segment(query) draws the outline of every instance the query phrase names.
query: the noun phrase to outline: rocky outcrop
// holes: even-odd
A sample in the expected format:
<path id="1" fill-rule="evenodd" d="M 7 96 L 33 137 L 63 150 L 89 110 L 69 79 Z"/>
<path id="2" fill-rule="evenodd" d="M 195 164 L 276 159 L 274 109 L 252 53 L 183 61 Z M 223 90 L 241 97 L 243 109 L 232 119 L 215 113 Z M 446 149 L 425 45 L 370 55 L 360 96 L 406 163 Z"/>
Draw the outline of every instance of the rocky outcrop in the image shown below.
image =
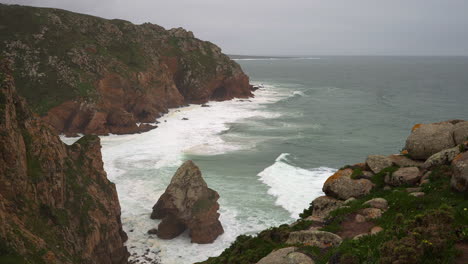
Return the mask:
<path id="1" fill-rule="evenodd" d="M 468 192 L 468 152 L 464 152 L 455 157 L 456 158 L 452 161 L 453 173 L 451 180 L 451 185 L 453 189 L 458 191 L 461 192 Z"/>
<path id="2" fill-rule="evenodd" d="M 47 124 L 30 111 L 23 99 L 17 95 L 11 73 L 3 60 L 0 64 L 0 248 L 0 255 L 6 255 L 16 263 L 92 263 L 96 264 L 127 263 L 128 253 L 124 243 L 127 237 L 121 226 L 119 202 L 114 184 L 109 181 L 103 168 L 100 140 L 95 136 L 85 136 L 70 146 L 65 145 Z"/>
<path id="3" fill-rule="evenodd" d="M 379 173 L 381 170 L 390 166 L 392 166 L 392 160 L 391 160 L 387 157 L 383 155 L 369 155 L 366 160 L 366 165 L 375 173 Z"/>
<path id="4" fill-rule="evenodd" d="M 166 190 L 154 206 L 151 216 L 152 219 L 163 219 L 159 225 L 157 233 L 158 237 L 165 239 L 171 239 L 178 236 L 187 229 L 189 230 L 192 243 L 211 243 L 224 231 L 219 220 L 219 213 L 217 213 L 219 206 L 217 202 L 219 196 L 217 192 L 209 188 L 204 180 L 198 167 L 191 161 L 186 161 L 176 172 Z"/>
<path id="5" fill-rule="evenodd" d="M 409 137 L 407 138 L 405 148 L 413 159 L 425 160 L 434 154 L 443 150 L 456 146 L 456 144 L 461 144 L 455 141 L 454 136 L 455 130 L 457 130 L 456 134 L 461 142 L 463 136 L 467 134 L 466 126 L 458 124 L 461 123 L 466 123 L 461 120 L 452 120 L 443 122 L 428 124 L 418 124 L 414 126 Z"/>
<path id="6" fill-rule="evenodd" d="M 343 200 L 346 200 L 352 197 L 356 198 L 367 194 L 370 192 L 374 185 L 370 180 L 364 179 L 351 179 L 351 177 L 353 170 L 348 168 L 348 169 L 339 170 L 333 175 L 328 178 L 324 184 L 323 188 L 323 192 L 328 196 Z"/>
<path id="7" fill-rule="evenodd" d="M 276 250 L 272 252 L 268 255 L 260 260 L 257 264 L 313 264 L 315 263 L 310 257 L 303 253 L 297 251 L 297 247 L 286 247 L 288 248 L 283 248 Z"/>
<path id="8" fill-rule="evenodd" d="M 435 166 L 446 165 L 450 164 L 455 157 L 460 153 L 460 147 L 458 146 L 456 147 L 455 147 L 443 150 L 432 155 L 425 161 L 422 167 L 425 169 L 428 169 Z"/>
<path id="9" fill-rule="evenodd" d="M 317 246 L 315 247 L 325 248 L 338 245 L 342 242 L 342 238 L 334 233 L 324 231 L 308 230 L 301 231 L 291 232 L 286 243 L 287 244 L 295 245 L 300 244 L 311 246 Z"/>
<path id="10" fill-rule="evenodd" d="M 311 206 L 313 210 L 312 213 L 312 217 L 318 220 L 322 220 L 326 218 L 330 212 L 342 206 L 344 203 L 343 201 L 327 196 L 321 196 L 312 201 Z"/>
<path id="11" fill-rule="evenodd" d="M 418 181 L 421 177 L 420 170 L 416 167 L 402 167 L 404 168 L 399 168 L 398 170 L 391 174 L 387 174 L 385 177 L 385 183 L 386 183 L 392 186 L 411 185 L 412 185 L 418 182 Z"/>
<path id="12" fill-rule="evenodd" d="M 181 28 L 168 30 L 159 26 L 148 23 L 137 25 L 118 19 L 111 20 L 55 9 L 0 5 L 0 24 L 2 28 L 2 37 L 0 43 L 1 54 L 14 62 L 14 72 L 19 93 L 24 96 L 37 112 L 60 133 L 73 134 L 77 133 L 96 134 L 120 134 L 142 132 L 155 127 L 149 124 L 137 125 L 141 123 L 152 123 L 170 108 L 181 106 L 190 103 L 203 103 L 209 100 L 227 100 L 236 97 L 246 98 L 252 96 L 249 80 L 238 64 L 222 53 L 220 48 L 209 42 L 196 39 L 192 33 Z"/>

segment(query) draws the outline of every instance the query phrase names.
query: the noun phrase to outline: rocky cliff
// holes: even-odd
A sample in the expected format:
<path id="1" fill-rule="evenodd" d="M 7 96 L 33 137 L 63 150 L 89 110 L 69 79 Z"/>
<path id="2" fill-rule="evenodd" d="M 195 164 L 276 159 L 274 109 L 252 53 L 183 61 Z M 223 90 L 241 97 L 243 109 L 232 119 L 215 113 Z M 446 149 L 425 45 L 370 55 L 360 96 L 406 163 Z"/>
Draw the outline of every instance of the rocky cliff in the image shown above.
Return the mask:
<path id="1" fill-rule="evenodd" d="M 127 263 L 128 253 L 124 245 L 126 235 L 122 228 L 120 217 L 120 208 L 115 186 L 107 179 L 102 162 L 100 141 L 97 136 L 85 136 L 70 146 L 65 145 L 47 124 L 29 110 L 24 100 L 16 94 L 11 73 L 3 61 L 0 64 L 0 263 L 91 263 L 96 264 Z"/>
<path id="2" fill-rule="evenodd" d="M 418 124 L 413 127 L 401 154 L 391 155 L 369 155 L 364 163 L 344 166 L 326 180 L 323 186 L 324 195 L 313 200 L 309 208 L 304 210 L 298 221 L 265 230 L 254 236 L 239 236 L 234 243 L 218 257 L 209 259 L 202 263 L 211 264 L 241 263 L 274 264 L 350 264 L 371 263 L 394 264 L 437 263 L 468 263 L 468 121 L 458 120 L 448 121 L 430 124 Z"/>
<path id="3" fill-rule="evenodd" d="M 220 235 L 224 232 L 223 228 L 219 220 L 219 205 L 217 201 L 220 198 L 217 192 L 209 188 L 204 180 L 198 167 L 191 161 L 186 161 L 176 172 L 166 190 L 154 206 L 151 216 L 152 219 L 162 219 L 156 232 L 159 237 L 165 239 L 171 239 L 176 237 L 188 229 L 190 233 L 191 242 L 204 244 L 211 243 Z"/>
<path id="4" fill-rule="evenodd" d="M 169 108 L 176 107 L 189 103 L 201 103 L 211 100 L 224 100 L 236 97 L 248 97 L 252 95 L 248 77 L 243 73 L 239 65 L 222 53 L 220 48 L 209 42 L 199 40 L 190 32 L 180 28 L 168 30 L 156 25 L 148 23 L 137 25 L 118 19 L 111 20 L 54 9 L 0 5 L 0 51 L 13 62 L 14 75 L 18 91 L 32 106 L 33 110 L 39 114 L 60 133 L 74 134 L 80 132 L 88 134 L 103 134 L 112 133 L 119 134 L 140 132 L 155 128 L 147 124 L 137 124 L 152 122 Z"/>

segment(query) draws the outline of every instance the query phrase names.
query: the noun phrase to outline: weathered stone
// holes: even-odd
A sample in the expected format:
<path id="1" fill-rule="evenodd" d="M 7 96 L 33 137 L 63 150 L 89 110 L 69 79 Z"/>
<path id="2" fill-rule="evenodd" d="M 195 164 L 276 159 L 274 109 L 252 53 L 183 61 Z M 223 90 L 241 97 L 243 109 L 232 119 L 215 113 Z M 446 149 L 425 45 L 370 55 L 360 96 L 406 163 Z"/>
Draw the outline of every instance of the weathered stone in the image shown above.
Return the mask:
<path id="1" fill-rule="evenodd" d="M 287 247 L 289 248 L 284 248 L 276 250 L 272 252 L 265 257 L 256 263 L 259 264 L 313 264 L 315 263 L 311 258 L 304 254 L 299 252 L 296 252 L 297 248 L 295 247 Z"/>
<path id="2" fill-rule="evenodd" d="M 324 184 L 323 189 L 326 195 L 342 200 L 346 200 L 352 197 L 358 198 L 369 193 L 374 186 L 372 182 L 366 179 L 362 179 L 354 180 L 350 178 L 353 171 L 350 169 L 343 169 L 345 170 L 340 170 L 333 175 L 328 178 Z"/>
<path id="3" fill-rule="evenodd" d="M 338 208 L 344 204 L 344 202 L 335 198 L 327 196 L 323 196 L 316 198 L 311 204 L 313 209 L 312 213 L 312 217 L 317 217 L 315 218 L 323 219 L 327 217 L 330 212 Z"/>
<path id="4" fill-rule="evenodd" d="M 451 181 L 451 187 L 455 190 L 461 192 L 467 192 L 468 190 L 468 152 L 464 152 L 456 156 L 452 162 L 453 171 Z"/>
<path id="5" fill-rule="evenodd" d="M 377 208 L 379 209 L 386 210 L 388 208 L 388 204 L 387 200 L 386 200 L 382 198 L 374 198 L 370 200 L 369 200 L 364 203 L 366 206 L 367 204 L 369 205 L 373 208 Z"/>
<path id="6" fill-rule="evenodd" d="M 393 186 L 399 186 L 407 184 L 411 185 L 417 183 L 420 177 L 421 177 L 419 169 L 416 167 L 403 167 L 405 168 L 400 168 L 391 175 L 386 175 L 385 179 L 385 183 L 386 183 Z"/>
<path id="7" fill-rule="evenodd" d="M 370 234 L 373 235 L 383 231 L 384 230 L 383 228 L 379 226 L 377 226 L 373 227 L 370 231 Z"/>
<path id="8" fill-rule="evenodd" d="M 408 195 L 416 197 L 421 197 L 425 195 L 425 193 L 423 192 L 413 192 Z"/>
<path id="9" fill-rule="evenodd" d="M 419 192 L 423 189 L 420 187 L 413 187 L 411 188 L 406 188 L 406 191 L 409 193 Z"/>
<path id="10" fill-rule="evenodd" d="M 392 163 L 395 165 L 401 167 L 420 167 L 424 164 L 423 163 L 422 161 L 413 160 L 403 155 L 391 155 L 387 157 L 392 161 Z"/>
<path id="11" fill-rule="evenodd" d="M 424 163 L 422 167 L 425 169 L 429 169 L 433 167 L 442 165 L 446 165 L 450 164 L 455 157 L 460 153 L 460 149 L 458 145 L 455 147 L 443 150 L 434 154 L 427 159 Z"/>
<path id="12" fill-rule="evenodd" d="M 366 160 L 366 163 L 369 168 L 375 173 L 379 173 L 382 169 L 392 166 L 393 163 L 392 162 L 388 157 L 381 155 L 369 155 Z"/>
<path id="13" fill-rule="evenodd" d="M 156 219 L 163 219 L 159 225 L 157 235 L 161 238 L 166 239 L 170 239 L 179 235 L 186 229 L 190 229 L 190 235 L 192 243 L 211 243 L 224 231 L 219 220 L 219 213 L 216 213 L 220 206 L 217 202 L 219 196 L 217 192 L 209 188 L 204 180 L 198 167 L 191 161 L 186 161 L 176 172 L 165 192 L 154 206 L 151 218 Z"/>
<path id="14" fill-rule="evenodd" d="M 368 233 L 361 233 L 363 234 L 359 234 L 353 237 L 353 240 L 358 240 L 368 235 Z"/>
<path id="15" fill-rule="evenodd" d="M 335 234 L 329 232 L 323 231 L 304 230 L 300 231 L 291 232 L 285 244 L 299 244 L 311 246 L 316 246 L 322 248 L 327 248 L 327 247 L 339 245 L 342 241 L 341 237 Z"/>
<path id="16" fill-rule="evenodd" d="M 356 222 L 361 223 L 365 222 L 366 220 L 366 218 L 362 215 L 360 214 L 356 214 L 355 219 Z"/>
<path id="17" fill-rule="evenodd" d="M 468 140 L 468 121 L 463 121 L 465 122 L 460 122 L 454 125 L 453 132 L 453 133 L 455 144 L 459 145 Z"/>
<path id="18" fill-rule="evenodd" d="M 424 160 L 428 158 L 432 155 L 445 149 L 451 148 L 455 146 L 453 135 L 453 129 L 454 125 L 449 122 L 440 122 L 442 123 L 424 124 L 418 124 L 414 126 L 410 135 L 407 139 L 405 147 L 411 157 L 415 159 Z"/>
<path id="19" fill-rule="evenodd" d="M 348 199 L 343 203 L 345 204 L 349 204 L 356 200 L 356 198 L 352 197 Z"/>
<path id="20" fill-rule="evenodd" d="M 156 235 L 158 231 L 156 228 L 155 228 L 148 230 L 148 232 L 147 233 L 152 235 Z"/>
<path id="21" fill-rule="evenodd" d="M 366 220 L 370 219 L 374 219 L 379 218 L 382 216 L 382 210 L 375 208 L 365 208 L 361 210 L 360 209 L 360 213 L 364 216 Z"/>
<path id="22" fill-rule="evenodd" d="M 370 180 L 374 175 L 375 174 L 369 171 L 363 171 L 362 175 L 361 177 L 365 179 L 369 179 Z"/>

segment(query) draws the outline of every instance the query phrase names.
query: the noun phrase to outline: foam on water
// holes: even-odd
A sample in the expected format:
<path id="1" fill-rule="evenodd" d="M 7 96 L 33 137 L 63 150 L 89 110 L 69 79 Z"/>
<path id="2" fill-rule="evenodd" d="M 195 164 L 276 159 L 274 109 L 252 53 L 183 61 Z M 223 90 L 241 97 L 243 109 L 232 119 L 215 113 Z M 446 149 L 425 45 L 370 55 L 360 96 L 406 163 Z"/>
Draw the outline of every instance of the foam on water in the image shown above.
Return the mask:
<path id="1" fill-rule="evenodd" d="M 276 204 L 281 206 L 290 212 L 292 218 L 298 218 L 299 214 L 305 209 L 314 198 L 322 195 L 322 188 L 323 180 L 334 173 L 335 169 L 324 167 L 314 168 L 309 170 L 293 166 L 287 158 L 291 155 L 287 153 L 283 153 L 276 159 L 274 164 L 268 167 L 258 174 L 261 181 L 270 187 L 268 193 L 273 196 L 277 197 Z"/>

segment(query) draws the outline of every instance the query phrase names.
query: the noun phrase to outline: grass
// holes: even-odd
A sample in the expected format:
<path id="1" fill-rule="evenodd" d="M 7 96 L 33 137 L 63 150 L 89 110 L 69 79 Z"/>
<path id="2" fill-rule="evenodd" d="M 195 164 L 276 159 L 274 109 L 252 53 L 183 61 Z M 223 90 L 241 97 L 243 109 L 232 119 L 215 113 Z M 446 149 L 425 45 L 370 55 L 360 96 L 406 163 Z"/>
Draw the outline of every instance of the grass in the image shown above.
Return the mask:
<path id="1" fill-rule="evenodd" d="M 426 195 L 421 197 L 410 196 L 404 187 L 383 190 L 382 180 L 386 173 L 393 173 L 399 167 L 388 167 L 372 179 L 378 186 L 368 195 L 350 202 L 346 207 L 332 211 L 326 221 L 326 226 L 321 230 L 332 232 L 339 231 L 341 222 L 350 214 L 368 206 L 362 203 L 373 198 L 381 197 L 387 200 L 389 204 L 388 210 L 384 212 L 381 218 L 373 220 L 376 225 L 380 226 L 385 230 L 377 234 L 365 236 L 357 240 L 346 239 L 337 247 L 326 250 L 321 250 L 315 247 L 300 246 L 299 251 L 304 253 L 313 258 L 316 264 L 335 263 L 353 264 L 390 263 L 427 263 L 450 263 L 458 256 L 453 244 L 457 241 L 463 241 L 468 242 L 468 194 L 454 192 L 450 188 L 451 166 L 439 166 L 433 170 L 429 177 L 430 182 L 422 187 Z M 255 263 L 275 249 L 288 246 L 284 244 L 289 232 L 310 228 L 310 221 L 300 220 L 298 224 L 292 227 L 285 225 L 263 231 L 255 237 L 249 236 L 241 236 L 227 249 L 218 257 L 209 259 L 203 263 L 211 264 L 226 263 Z M 305 218 L 312 213 L 312 208 L 308 208 L 301 214 L 301 218 Z M 268 239 L 272 234 L 276 234 L 277 239 Z"/>

